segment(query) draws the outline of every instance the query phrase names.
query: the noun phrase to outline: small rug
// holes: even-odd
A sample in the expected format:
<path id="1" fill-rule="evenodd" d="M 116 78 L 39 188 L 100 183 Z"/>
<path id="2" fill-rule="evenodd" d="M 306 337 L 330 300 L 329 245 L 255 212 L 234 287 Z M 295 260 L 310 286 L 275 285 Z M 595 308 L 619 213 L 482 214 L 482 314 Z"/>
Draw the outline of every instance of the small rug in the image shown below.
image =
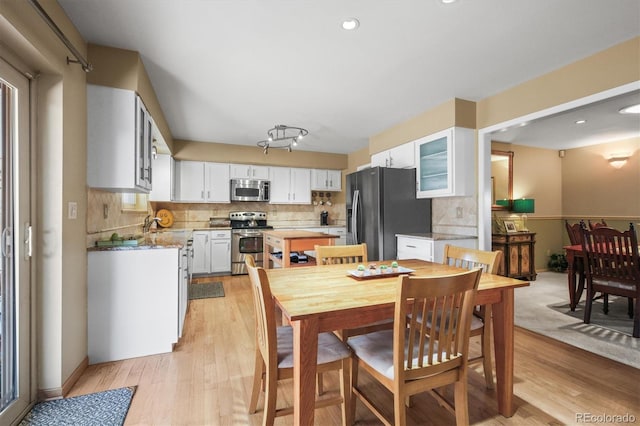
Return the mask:
<path id="1" fill-rule="evenodd" d="M 136 387 L 132 386 L 85 395 L 42 402 L 35 405 L 19 424 L 21 426 L 50 426 L 66 425 L 107 426 L 123 425 Z"/>
<path id="2" fill-rule="evenodd" d="M 190 284 L 189 287 L 189 300 L 196 299 L 212 298 L 223 297 L 225 296 L 222 282 L 212 282 L 214 283 Z"/>

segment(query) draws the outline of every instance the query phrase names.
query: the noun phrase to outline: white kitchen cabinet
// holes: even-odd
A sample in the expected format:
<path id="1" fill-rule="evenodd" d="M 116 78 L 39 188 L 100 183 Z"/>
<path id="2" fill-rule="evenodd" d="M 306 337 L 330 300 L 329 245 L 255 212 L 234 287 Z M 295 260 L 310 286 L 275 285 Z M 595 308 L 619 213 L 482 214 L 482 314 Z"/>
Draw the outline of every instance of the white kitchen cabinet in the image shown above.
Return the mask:
<path id="1" fill-rule="evenodd" d="M 416 194 L 417 198 L 428 198 L 450 196 L 469 196 L 474 194 L 474 188 L 475 168 L 474 164 L 475 150 L 474 129 L 454 127 L 420 139 L 415 141 L 416 170 L 417 190 Z"/>
<path id="2" fill-rule="evenodd" d="M 193 256 L 192 273 L 196 274 L 231 273 L 231 230 L 202 230 L 193 232 Z"/>
<path id="3" fill-rule="evenodd" d="M 211 262 L 210 231 L 193 231 L 192 237 L 193 241 L 193 253 L 191 269 L 191 273 L 198 274 L 209 273 Z"/>
<path id="4" fill-rule="evenodd" d="M 375 154 L 371 155 L 371 167 L 406 168 L 415 168 L 415 149 L 414 142 L 409 142 Z"/>
<path id="5" fill-rule="evenodd" d="M 225 230 L 219 230 L 215 231 L 211 231 L 211 262 L 210 273 L 231 273 L 231 231 Z"/>
<path id="6" fill-rule="evenodd" d="M 148 193 L 152 187 L 152 164 L 151 160 L 153 121 L 142 100 L 134 91 L 89 84 L 87 88 L 87 183 L 89 187 L 120 192 L 137 192 Z"/>
<path id="7" fill-rule="evenodd" d="M 175 185 L 176 189 L 175 200 L 183 202 L 205 202 L 226 203 L 230 203 L 229 168 L 229 164 L 225 163 L 219 163 L 192 161 L 177 161 L 175 164 Z"/>
<path id="8" fill-rule="evenodd" d="M 241 164 L 230 164 L 230 177 L 233 179 L 237 178 L 246 179 L 258 179 L 267 180 L 269 177 L 269 167 L 265 166 L 261 166 Z"/>
<path id="9" fill-rule="evenodd" d="M 173 197 L 173 184 L 174 160 L 170 155 L 162 154 L 158 154 L 155 159 L 152 159 L 153 181 L 153 187 L 149 194 L 149 201 L 172 201 Z"/>
<path id="10" fill-rule="evenodd" d="M 180 253 L 178 248 L 90 251 L 88 255 L 88 355 L 90 364 L 105 362 L 169 352 L 178 340 L 180 319 L 179 294 Z"/>
<path id="11" fill-rule="evenodd" d="M 269 175 L 270 185 L 270 204 L 311 204 L 311 173 L 310 169 L 279 167 L 270 167 Z"/>
<path id="12" fill-rule="evenodd" d="M 328 228 L 327 231 L 330 234 L 339 236 L 339 238 L 335 240 L 334 244 L 337 245 L 346 245 L 346 241 L 347 233 L 346 227 L 342 227 L 340 228 Z"/>
<path id="13" fill-rule="evenodd" d="M 311 190 L 338 191 L 342 191 L 341 182 L 341 171 L 339 170 L 311 169 Z"/>
<path id="14" fill-rule="evenodd" d="M 443 235 L 433 234 L 429 236 L 396 235 L 397 239 L 397 260 L 412 259 L 419 259 L 432 262 L 441 263 L 443 259 L 444 251 L 444 246 L 447 244 L 469 248 L 477 248 L 477 238 L 461 238 L 453 236 L 447 237 Z"/>

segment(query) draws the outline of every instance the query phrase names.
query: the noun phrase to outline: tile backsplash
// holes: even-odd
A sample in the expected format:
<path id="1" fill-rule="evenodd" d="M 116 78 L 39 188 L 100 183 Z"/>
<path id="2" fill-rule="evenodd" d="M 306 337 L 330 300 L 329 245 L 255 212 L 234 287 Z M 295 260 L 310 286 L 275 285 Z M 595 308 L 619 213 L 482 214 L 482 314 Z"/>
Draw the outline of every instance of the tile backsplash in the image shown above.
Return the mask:
<path id="1" fill-rule="evenodd" d="M 275 204 L 252 202 L 238 202 L 225 204 L 156 202 L 146 202 L 147 209 L 140 211 L 122 210 L 122 194 L 88 188 L 87 240 L 87 246 L 93 246 L 97 240 L 108 238 L 112 233 L 117 232 L 122 235 L 137 234 L 141 233 L 145 217 L 150 214 L 153 218 L 155 212 L 163 208 L 170 210 L 174 215 L 174 229 L 208 227 L 210 217 L 228 217 L 230 211 L 267 211 L 269 225 L 277 227 L 298 227 L 302 226 L 313 227 L 320 226 L 320 213 L 325 209 L 329 214 L 329 224 L 346 226 L 346 211 L 343 196 L 334 197 L 335 202 L 331 205 L 326 204 L 326 199 L 314 198 L 314 205 L 301 205 Z M 475 197 L 433 198 L 432 207 L 432 232 L 466 235 L 477 235 L 477 209 Z"/>

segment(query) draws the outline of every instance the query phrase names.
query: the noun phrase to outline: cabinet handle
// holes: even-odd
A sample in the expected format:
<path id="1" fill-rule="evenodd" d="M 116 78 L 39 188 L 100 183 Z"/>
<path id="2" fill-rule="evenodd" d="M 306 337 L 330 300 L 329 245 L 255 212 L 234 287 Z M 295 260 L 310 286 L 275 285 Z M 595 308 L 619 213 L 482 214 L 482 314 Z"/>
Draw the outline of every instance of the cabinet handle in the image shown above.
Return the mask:
<path id="1" fill-rule="evenodd" d="M 406 247 L 411 248 L 418 248 L 416 246 L 412 245 L 406 245 Z"/>
<path id="2" fill-rule="evenodd" d="M 389 159 L 389 166 L 391 167 L 393 164 L 393 160 L 391 156 Z"/>
<path id="3" fill-rule="evenodd" d="M 210 191 L 207 191 L 207 199 L 210 199 Z"/>
<path id="4" fill-rule="evenodd" d="M 201 191 L 201 198 L 204 199 L 204 191 L 205 190 Z"/>

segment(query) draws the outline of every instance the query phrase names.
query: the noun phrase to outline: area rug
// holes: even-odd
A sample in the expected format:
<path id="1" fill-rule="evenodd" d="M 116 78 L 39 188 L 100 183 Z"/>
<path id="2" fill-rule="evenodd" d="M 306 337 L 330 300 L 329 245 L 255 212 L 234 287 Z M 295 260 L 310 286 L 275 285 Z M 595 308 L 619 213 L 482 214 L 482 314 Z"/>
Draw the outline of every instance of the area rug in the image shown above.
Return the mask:
<path id="1" fill-rule="evenodd" d="M 223 297 L 225 296 L 222 282 L 215 282 L 211 283 L 189 284 L 189 300 L 196 299 L 212 298 Z"/>
<path id="2" fill-rule="evenodd" d="M 133 386 L 69 398 L 47 401 L 36 404 L 20 423 L 19 426 L 50 426 L 69 425 L 98 426 L 110 426 L 123 425 L 136 387 Z"/>
<path id="3" fill-rule="evenodd" d="M 592 308 L 592 316 L 590 324 L 584 324 L 583 319 L 585 294 L 583 293 L 581 301 L 576 308 L 576 312 L 571 312 L 569 308 L 567 277 L 566 273 L 541 272 L 529 287 L 515 289 L 515 325 L 613 360 L 635 367 L 640 369 L 640 338 L 632 338 L 632 322 L 627 315 L 627 302 L 625 298 L 610 297 L 608 316 L 602 313 L 602 300 L 596 300 Z"/>

